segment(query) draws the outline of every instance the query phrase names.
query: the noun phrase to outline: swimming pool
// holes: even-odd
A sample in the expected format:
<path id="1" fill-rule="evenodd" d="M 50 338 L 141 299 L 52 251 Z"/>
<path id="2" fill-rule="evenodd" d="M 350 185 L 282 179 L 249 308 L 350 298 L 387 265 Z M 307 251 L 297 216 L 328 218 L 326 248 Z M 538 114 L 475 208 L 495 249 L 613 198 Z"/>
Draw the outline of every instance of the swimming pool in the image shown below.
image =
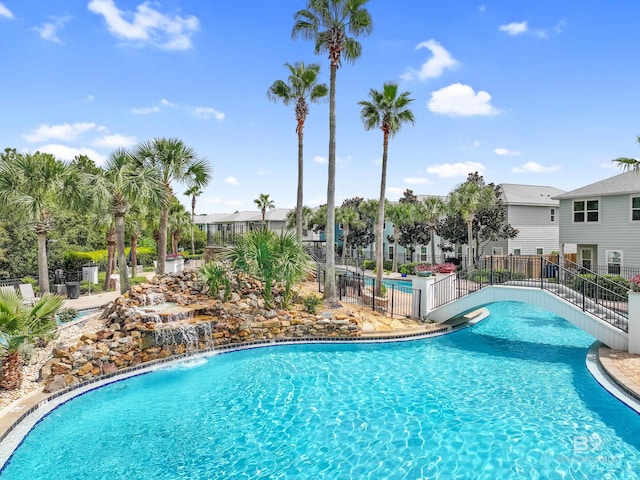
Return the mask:
<path id="1" fill-rule="evenodd" d="M 469 478 L 537 478 L 636 479 L 640 458 L 640 416 L 613 398 L 595 382 L 585 368 L 585 355 L 593 339 L 562 319 L 530 305 L 509 302 L 490 305 L 491 317 L 468 329 L 438 338 L 390 344 L 316 344 L 261 348 L 198 359 L 110 385 L 77 398 L 56 409 L 33 429 L 0 475 L 0 479 L 119 478 L 135 479 L 310 478 L 434 479 Z"/>
<path id="2" fill-rule="evenodd" d="M 392 279 L 383 279 L 383 283 L 387 289 L 395 288 L 396 290 L 401 291 L 405 293 L 412 293 L 412 281 L 408 281 Z M 372 286 L 375 279 L 370 277 L 365 277 L 364 281 L 366 286 Z"/>

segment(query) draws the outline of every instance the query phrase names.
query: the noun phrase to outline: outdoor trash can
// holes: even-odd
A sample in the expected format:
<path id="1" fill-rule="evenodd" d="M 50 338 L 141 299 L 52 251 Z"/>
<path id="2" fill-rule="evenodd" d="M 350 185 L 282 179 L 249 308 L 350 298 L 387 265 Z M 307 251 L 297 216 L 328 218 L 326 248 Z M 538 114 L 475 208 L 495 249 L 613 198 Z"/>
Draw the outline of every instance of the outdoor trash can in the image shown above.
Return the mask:
<path id="1" fill-rule="evenodd" d="M 558 266 L 556 265 L 547 265 L 545 269 L 546 271 L 546 278 L 554 278 L 557 276 Z"/>
<path id="2" fill-rule="evenodd" d="M 75 299 L 79 298 L 80 294 L 80 283 L 78 282 L 67 282 L 66 285 L 67 289 L 67 293 L 68 299 Z"/>

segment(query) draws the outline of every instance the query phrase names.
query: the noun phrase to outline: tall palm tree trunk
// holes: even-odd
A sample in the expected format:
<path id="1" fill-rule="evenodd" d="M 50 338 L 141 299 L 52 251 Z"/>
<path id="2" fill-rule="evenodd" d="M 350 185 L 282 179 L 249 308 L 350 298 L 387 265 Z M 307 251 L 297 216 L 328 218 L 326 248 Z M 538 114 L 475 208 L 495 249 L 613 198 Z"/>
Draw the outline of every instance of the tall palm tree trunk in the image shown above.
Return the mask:
<path id="1" fill-rule="evenodd" d="M 133 277 L 137 276 L 137 247 L 138 235 L 136 234 L 132 234 L 131 237 L 131 263 L 133 271 L 132 276 Z"/>
<path id="2" fill-rule="evenodd" d="M 192 195 L 191 214 L 191 254 L 195 256 L 195 251 L 194 230 L 194 219 L 195 215 L 196 197 L 195 195 Z"/>
<path id="3" fill-rule="evenodd" d="M 431 226 L 429 228 L 430 235 L 431 251 L 432 264 L 434 265 L 438 262 L 436 262 L 435 243 L 435 228 Z"/>
<path id="4" fill-rule="evenodd" d="M 46 231 L 37 231 L 38 255 L 38 264 L 39 286 L 41 294 L 49 292 L 49 284 L 48 269 L 46 245 L 47 241 L 47 235 Z"/>
<path id="5" fill-rule="evenodd" d="M 116 214 L 115 217 L 116 241 L 117 255 L 117 261 L 120 278 L 120 293 L 123 294 L 128 291 L 129 286 L 128 277 L 128 271 L 125 253 L 124 239 L 125 233 L 125 220 L 124 215 Z"/>
<path id="6" fill-rule="evenodd" d="M 2 362 L 2 367 L 0 371 L 0 388 L 8 390 L 16 390 L 21 386 L 23 377 L 21 355 L 17 350 L 6 355 Z"/>
<path id="7" fill-rule="evenodd" d="M 329 143 L 328 166 L 327 205 L 326 238 L 326 266 L 324 292 L 324 297 L 331 303 L 337 303 L 336 298 L 335 265 L 335 246 L 334 242 L 335 232 L 335 188 L 336 120 L 336 80 L 337 64 L 332 62 L 330 68 L 330 97 L 329 120 Z"/>
<path id="8" fill-rule="evenodd" d="M 116 235 L 114 227 L 110 227 L 107 232 L 106 236 L 107 246 L 107 258 L 106 273 L 103 288 L 104 291 L 109 291 L 111 274 L 112 276 L 114 269 L 114 261 L 116 246 Z"/>
<path id="9" fill-rule="evenodd" d="M 384 212 L 385 202 L 386 180 L 388 142 L 389 132 L 384 130 L 383 139 L 383 147 L 382 168 L 378 214 L 376 229 L 376 295 L 381 295 L 382 285 L 382 275 L 384 262 L 383 239 L 385 213 Z"/>
<path id="10" fill-rule="evenodd" d="M 165 266 L 167 246 L 168 224 L 169 206 L 163 206 L 161 212 L 159 232 L 158 243 L 158 268 L 157 272 L 160 276 L 165 273 Z"/>
<path id="11" fill-rule="evenodd" d="M 476 263 L 472 257 L 472 253 L 473 231 L 473 227 L 472 225 L 473 219 L 471 219 L 467 221 L 468 237 L 468 243 L 467 247 L 468 259 L 467 257 L 468 266 L 470 267 Z"/>
<path id="12" fill-rule="evenodd" d="M 303 203 L 303 169 L 304 165 L 303 146 L 303 130 L 304 122 L 298 122 L 298 180 L 297 191 L 296 214 L 296 234 L 300 242 L 302 241 L 303 233 L 302 217 Z"/>

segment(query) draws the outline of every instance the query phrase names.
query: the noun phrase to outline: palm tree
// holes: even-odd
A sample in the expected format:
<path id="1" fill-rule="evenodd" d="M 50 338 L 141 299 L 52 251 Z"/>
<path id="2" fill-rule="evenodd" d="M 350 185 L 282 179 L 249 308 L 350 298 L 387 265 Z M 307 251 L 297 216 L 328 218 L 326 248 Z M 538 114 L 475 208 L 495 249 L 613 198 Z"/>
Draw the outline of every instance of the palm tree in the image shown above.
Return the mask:
<path id="1" fill-rule="evenodd" d="M 184 194 L 191 197 L 191 254 L 195 256 L 194 226 L 194 222 L 196 202 L 196 198 L 201 195 L 203 191 L 200 185 L 195 185 L 186 190 Z"/>
<path id="2" fill-rule="evenodd" d="M 301 37 L 315 42 L 315 53 L 327 52 L 330 60 L 329 113 L 329 137 L 326 232 L 326 271 L 324 297 L 334 304 L 336 303 L 335 260 L 335 179 L 336 157 L 336 75 L 342 58 L 352 63 L 360 57 L 363 48 L 354 37 L 371 34 L 373 26 L 369 12 L 363 7 L 369 0 L 308 0 L 306 8 L 295 13 L 292 37 Z"/>
<path id="3" fill-rule="evenodd" d="M 14 390 L 20 388 L 22 381 L 22 362 L 19 348 L 24 342 L 32 343 L 39 338 L 48 339 L 52 337 L 56 329 L 55 315 L 63 305 L 64 299 L 58 295 L 45 294 L 37 300 L 33 306 L 25 305 L 21 296 L 14 292 L 3 292 L 0 295 L 0 348 L 5 352 L 0 373 L 0 387 L 9 390 Z"/>
<path id="4" fill-rule="evenodd" d="M 165 190 L 158 170 L 147 165 L 139 169 L 130 153 L 123 149 L 116 149 L 110 156 L 102 173 L 91 177 L 91 188 L 98 199 L 107 205 L 114 219 L 118 268 L 120 276 L 120 292 L 124 293 L 129 289 L 128 281 L 127 260 L 125 254 L 125 217 L 133 202 L 142 198 L 154 204 L 164 201 Z"/>
<path id="5" fill-rule="evenodd" d="M 619 167 L 625 171 L 632 171 L 640 174 L 640 160 L 631 158 L 621 157 L 612 161 L 617 163 Z M 639 144 L 640 142 L 640 134 L 636 139 Z"/>
<path id="6" fill-rule="evenodd" d="M 257 206 L 261 213 L 262 221 L 264 225 L 266 222 L 266 213 L 267 209 L 275 209 L 275 203 L 269 197 L 271 196 L 268 194 L 263 194 L 261 193 L 257 199 L 254 199 L 254 202 Z"/>
<path id="7" fill-rule="evenodd" d="M 386 216 L 393 224 L 394 228 L 393 232 L 394 248 L 394 254 L 392 270 L 397 273 L 398 269 L 398 249 L 401 227 L 404 226 L 413 224 L 414 218 L 413 208 L 410 204 L 404 203 L 397 203 L 393 204 L 389 204 L 386 208 Z"/>
<path id="8" fill-rule="evenodd" d="M 296 233 L 300 242 L 303 234 L 303 162 L 304 158 L 303 151 L 303 129 L 309 110 L 307 99 L 312 102 L 318 102 L 327 95 L 328 91 L 326 84 L 317 84 L 320 65 L 315 63 L 307 66 L 303 62 L 299 62 L 294 65 L 288 63 L 284 64 L 290 71 L 288 83 L 282 80 L 277 80 L 272 84 L 267 93 L 268 98 L 273 101 L 281 100 L 286 105 L 294 104 L 297 123 L 296 130 L 298 137 L 298 174 L 296 216 Z"/>
<path id="9" fill-rule="evenodd" d="M 382 168 L 377 224 L 376 246 L 377 290 L 381 290 L 382 285 L 383 245 L 383 234 L 386 180 L 388 149 L 388 139 L 395 135 L 405 123 L 413 124 L 415 122 L 413 113 L 408 107 L 413 100 L 410 96 L 410 92 L 406 91 L 398 94 L 398 84 L 393 82 L 388 82 L 383 85 L 382 91 L 370 90 L 371 101 L 360 101 L 359 103 L 362 107 L 361 116 L 365 129 L 370 130 L 374 128 L 380 128 L 383 133 L 383 145 Z"/>
<path id="10" fill-rule="evenodd" d="M 211 179 L 212 171 L 206 159 L 198 157 L 195 151 L 184 144 L 181 140 L 173 138 L 156 138 L 150 141 L 141 143 L 134 148 L 133 155 L 140 167 L 148 166 L 155 169 L 160 173 L 165 191 L 165 198 L 169 199 L 174 195 L 171 185 L 174 181 L 187 184 L 188 188 L 195 186 L 205 187 Z M 169 209 L 168 201 L 161 205 L 161 210 L 157 253 L 158 257 L 158 274 L 164 274 L 167 249 L 167 232 Z"/>
<path id="11" fill-rule="evenodd" d="M 311 219 L 313 215 L 313 212 L 311 208 L 307 206 L 303 206 L 302 211 L 302 235 L 305 236 L 310 228 L 309 224 Z M 297 212 L 295 209 L 288 211 L 286 219 L 286 228 L 293 230 L 296 228 L 297 218 Z"/>
<path id="12" fill-rule="evenodd" d="M 359 213 L 354 208 L 342 206 L 336 210 L 336 221 L 342 224 L 343 236 L 342 263 L 344 266 L 345 262 L 346 254 L 349 244 L 349 236 L 351 228 L 361 228 L 364 224 L 360 219 Z"/>
<path id="13" fill-rule="evenodd" d="M 474 263 L 472 254 L 473 230 L 473 221 L 478 212 L 491 206 L 495 200 L 495 191 L 493 187 L 489 185 L 481 185 L 477 182 L 472 180 L 468 180 L 455 189 L 450 195 L 449 207 L 453 212 L 457 212 L 461 214 L 467 224 L 467 254 L 470 267 Z"/>
<path id="14" fill-rule="evenodd" d="M 191 218 L 189 214 L 181 203 L 174 197 L 174 198 L 170 205 L 168 221 L 168 231 L 170 242 L 171 254 L 177 254 L 179 250 L 179 242 L 184 232 L 186 232 L 190 225 L 192 225 Z"/>
<path id="15" fill-rule="evenodd" d="M 428 225 L 431 248 L 431 256 L 432 264 L 436 264 L 435 253 L 435 231 L 438 220 L 442 215 L 446 213 L 446 205 L 438 196 L 432 196 L 423 200 L 419 205 L 420 214 Z"/>
<path id="16" fill-rule="evenodd" d="M 78 209 L 85 209 L 90 204 L 91 196 L 86 194 L 85 176 L 76 169 L 56 159 L 53 155 L 37 152 L 30 154 L 20 154 L 12 150 L 0 155 L 0 210 L 16 209 L 22 211 L 28 218 L 37 235 L 39 282 L 40 292 L 45 293 L 49 292 L 48 264 L 46 246 L 48 233 L 54 229 L 54 212 L 57 207 L 62 206 Z"/>

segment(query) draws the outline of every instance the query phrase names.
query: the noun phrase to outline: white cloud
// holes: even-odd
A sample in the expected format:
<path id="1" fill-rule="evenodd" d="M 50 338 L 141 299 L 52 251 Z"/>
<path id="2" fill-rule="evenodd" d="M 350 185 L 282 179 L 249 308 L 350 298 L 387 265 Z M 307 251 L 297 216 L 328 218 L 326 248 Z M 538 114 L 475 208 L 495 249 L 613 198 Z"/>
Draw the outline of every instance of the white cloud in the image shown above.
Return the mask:
<path id="1" fill-rule="evenodd" d="M 385 191 L 386 195 L 385 196 L 389 198 L 397 199 L 401 197 L 405 190 L 405 189 L 397 187 L 387 187 Z"/>
<path id="2" fill-rule="evenodd" d="M 101 165 L 105 163 L 106 159 L 104 156 L 89 148 L 76 148 L 58 144 L 47 144 L 37 148 L 38 151 L 52 154 L 57 158 L 63 160 L 71 160 L 75 157 L 81 155 L 86 155 L 96 162 L 96 164 Z"/>
<path id="3" fill-rule="evenodd" d="M 315 156 L 313 157 L 313 161 L 314 161 L 321 164 L 325 164 L 328 162 L 327 158 L 320 156 Z"/>
<path id="4" fill-rule="evenodd" d="M 514 22 L 507 24 L 499 26 L 499 30 L 505 32 L 510 35 L 514 36 L 522 34 L 526 32 L 528 28 L 526 20 L 522 22 Z"/>
<path id="5" fill-rule="evenodd" d="M 427 48 L 431 52 L 432 56 L 421 66 L 419 70 L 408 68 L 405 73 L 400 76 L 405 80 L 411 80 L 417 78 L 422 82 L 430 78 L 436 78 L 442 75 L 444 69 L 453 69 L 457 67 L 459 63 L 453 58 L 449 52 L 436 41 L 432 39 L 421 43 L 416 46 L 416 50 L 423 48 Z"/>
<path id="6" fill-rule="evenodd" d="M 478 7 L 478 11 L 480 14 L 484 14 L 486 11 L 486 7 L 485 5 L 481 5 Z"/>
<path id="7" fill-rule="evenodd" d="M 4 4 L 0 3 L 0 17 L 4 17 L 9 19 L 13 19 L 14 17 L 13 13 L 7 8 Z"/>
<path id="8" fill-rule="evenodd" d="M 271 171 L 267 169 L 263 168 L 259 168 L 257 171 L 257 174 L 260 175 L 267 175 L 271 173 Z"/>
<path id="9" fill-rule="evenodd" d="M 419 184 L 417 185 L 431 184 L 432 182 L 428 178 L 424 177 L 407 177 L 409 178 L 404 178 L 403 181 L 407 184 Z"/>
<path id="10" fill-rule="evenodd" d="M 100 147 L 104 147 L 112 149 L 119 148 L 119 147 L 126 148 L 132 146 L 136 141 L 136 136 L 126 136 L 118 134 L 113 134 L 111 135 L 105 135 L 91 142 L 92 145 Z"/>
<path id="11" fill-rule="evenodd" d="M 520 152 L 515 150 L 510 150 L 506 148 L 495 148 L 494 153 L 500 156 L 515 155 L 520 155 Z"/>
<path id="12" fill-rule="evenodd" d="M 473 147 L 477 147 L 476 148 L 480 146 L 480 142 L 478 141 L 474 141 L 473 143 Z"/>
<path id="13" fill-rule="evenodd" d="M 156 3 L 146 2 L 139 4 L 135 12 L 125 12 L 117 8 L 114 0 L 91 0 L 88 5 L 88 9 L 94 13 L 103 16 L 109 30 L 115 37 L 132 42 L 137 45 L 152 45 L 165 50 L 186 50 L 192 48 L 191 35 L 199 29 L 199 19 L 192 15 L 183 18 L 178 15 L 171 16 L 163 13 L 152 7 Z"/>
<path id="14" fill-rule="evenodd" d="M 131 111 L 132 113 L 140 115 L 144 115 L 152 113 L 160 112 L 160 108 L 156 106 L 152 106 L 154 107 L 144 107 L 132 108 Z"/>
<path id="15" fill-rule="evenodd" d="M 233 176 L 229 176 L 223 181 L 226 183 L 233 185 L 239 185 L 239 184 L 238 180 L 234 177 Z"/>
<path id="16" fill-rule="evenodd" d="M 512 172 L 517 173 L 544 173 L 557 171 L 562 168 L 559 166 L 552 166 L 546 167 L 536 162 L 528 162 L 520 167 L 515 167 L 511 169 Z"/>
<path id="17" fill-rule="evenodd" d="M 427 173 L 436 175 L 442 178 L 448 178 L 460 176 L 466 176 L 470 173 L 476 171 L 482 174 L 485 168 L 481 163 L 470 161 L 465 162 L 461 162 L 450 164 L 437 164 L 426 169 Z"/>
<path id="18" fill-rule="evenodd" d="M 382 159 L 380 158 L 376 158 L 378 159 L 374 159 L 373 163 L 376 165 L 382 165 Z"/>
<path id="19" fill-rule="evenodd" d="M 488 92 L 484 91 L 474 92 L 473 88 L 467 85 L 455 83 L 432 93 L 431 98 L 428 103 L 429 110 L 438 114 L 443 114 L 451 116 L 495 115 L 500 112 L 490 104 L 491 96 Z"/>
<path id="20" fill-rule="evenodd" d="M 93 103 L 95 100 L 95 96 L 90 94 L 85 97 L 85 102 L 89 103 Z"/>
<path id="21" fill-rule="evenodd" d="M 63 28 L 66 23 L 72 18 L 68 17 L 63 17 L 57 18 L 53 17 L 51 22 L 47 22 L 43 23 L 41 27 L 35 27 L 34 30 L 37 31 L 42 39 L 56 43 L 62 44 L 62 42 L 57 35 L 58 31 Z"/>
<path id="22" fill-rule="evenodd" d="M 223 121 L 225 118 L 225 113 L 219 112 L 213 108 L 199 106 L 201 107 L 195 107 L 194 110 L 195 115 L 203 119 L 207 119 L 213 115 L 217 121 Z"/>
<path id="23" fill-rule="evenodd" d="M 26 140 L 30 142 L 37 142 L 52 139 L 65 140 L 67 141 L 76 139 L 81 134 L 87 131 L 93 130 L 96 128 L 96 124 L 91 122 L 84 122 L 71 124 L 67 123 L 60 125 L 48 125 L 44 124 L 40 125 L 36 131 L 32 133 L 23 135 Z"/>
<path id="24" fill-rule="evenodd" d="M 178 106 L 163 98 L 160 101 L 161 104 L 170 107 L 175 108 Z"/>

